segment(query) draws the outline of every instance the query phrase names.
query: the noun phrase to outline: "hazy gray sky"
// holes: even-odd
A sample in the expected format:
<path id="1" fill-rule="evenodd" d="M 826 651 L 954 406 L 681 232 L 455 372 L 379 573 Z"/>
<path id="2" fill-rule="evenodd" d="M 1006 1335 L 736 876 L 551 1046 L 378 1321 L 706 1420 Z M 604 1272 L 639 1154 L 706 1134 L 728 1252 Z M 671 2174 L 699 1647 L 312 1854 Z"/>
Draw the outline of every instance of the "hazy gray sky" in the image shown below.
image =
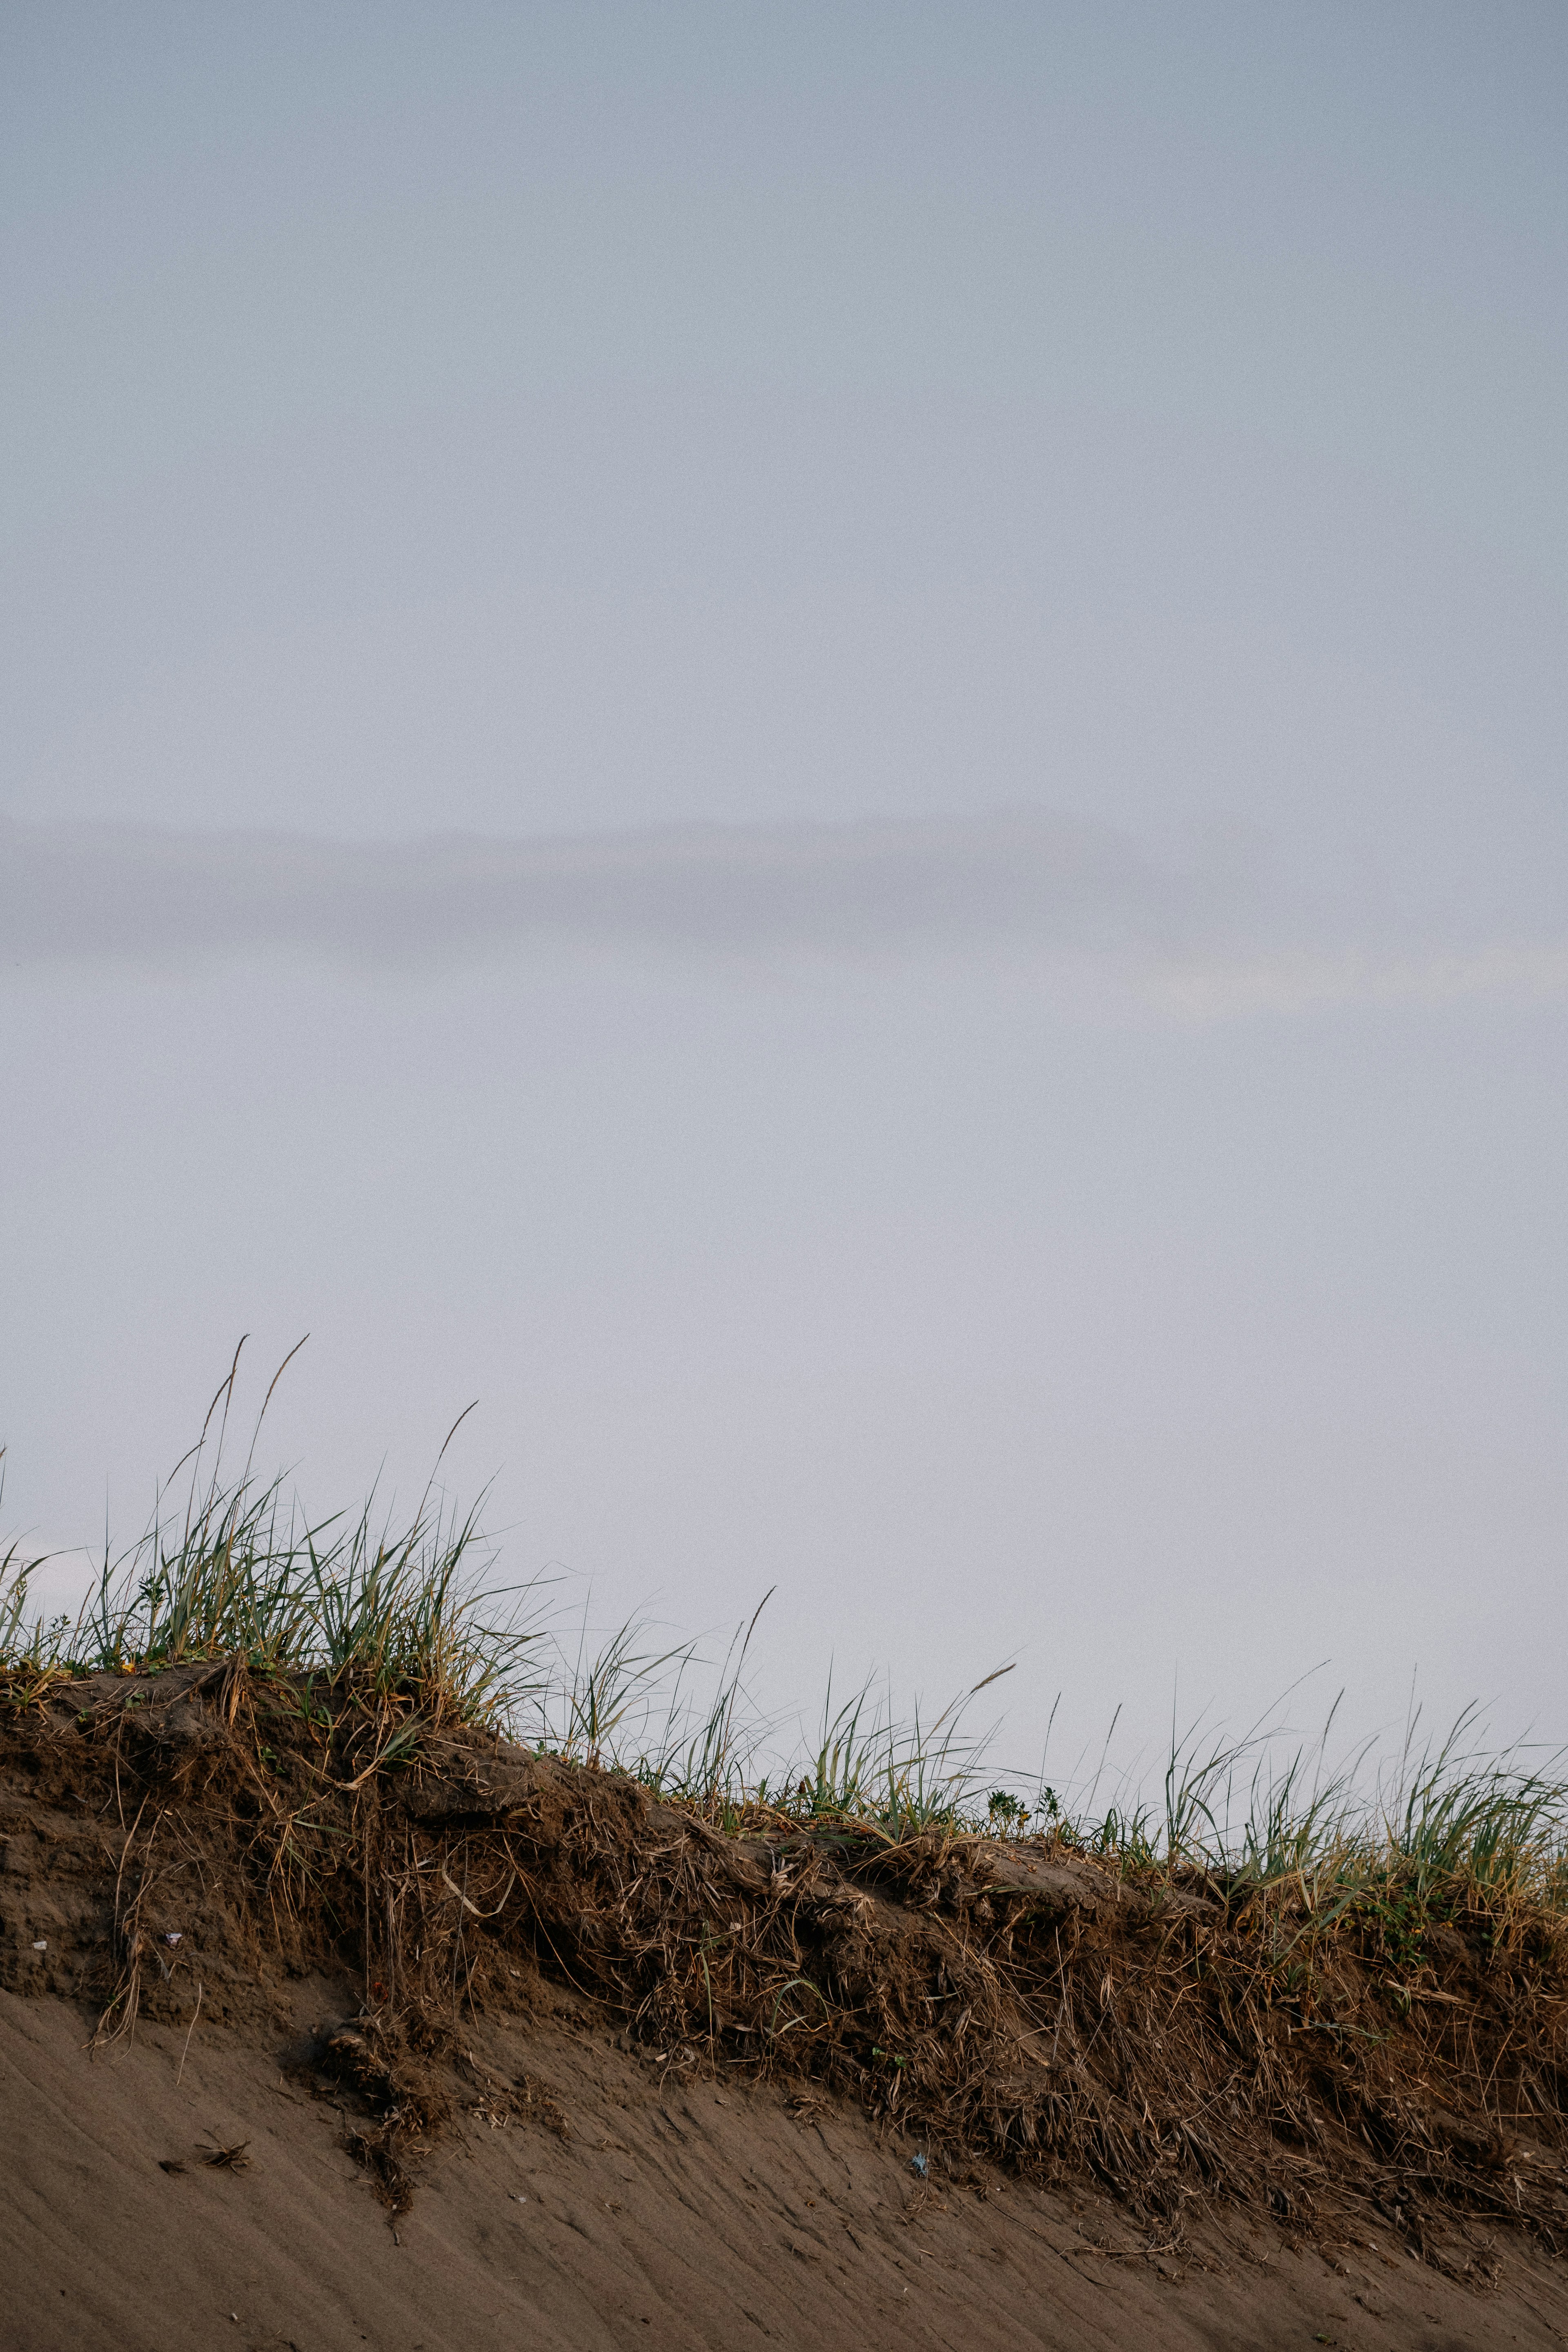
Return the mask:
<path id="1" fill-rule="evenodd" d="M 508 1570 L 580 1570 L 606 1619 L 645 1597 L 686 1626 L 727 1622 L 777 1581 L 765 1679 L 784 1695 L 875 1664 L 932 1693 L 1018 1649 L 1006 1744 L 1026 1763 L 1058 1686 L 1069 1747 L 1122 1700 L 1142 1723 L 1211 1699 L 1244 1716 L 1320 1657 L 1367 1723 L 1402 1714 L 1412 1670 L 1439 1714 L 1472 1696 L 1568 1738 L 1561 1690 L 1568 1402 L 1568 18 L 1555 6 L 683 6 L 76 7 L 64 1 L 0 30 L 5 644 L 0 734 L 0 1416 L 6 1528 L 62 1544 L 135 1527 L 246 1328 L 259 1363 L 313 1332 L 275 1409 L 272 1445 L 316 1498 L 418 1479 L 457 1409 L 480 1397 L 447 1466 L 469 1490 L 492 1475 Z"/>

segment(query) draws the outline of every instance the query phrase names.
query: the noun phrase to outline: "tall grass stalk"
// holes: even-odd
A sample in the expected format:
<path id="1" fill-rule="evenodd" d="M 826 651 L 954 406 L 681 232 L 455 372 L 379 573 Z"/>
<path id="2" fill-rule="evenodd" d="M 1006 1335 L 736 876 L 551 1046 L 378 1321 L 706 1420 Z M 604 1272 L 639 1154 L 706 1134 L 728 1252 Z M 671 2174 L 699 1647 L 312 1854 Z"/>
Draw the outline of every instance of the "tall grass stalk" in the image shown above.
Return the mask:
<path id="1" fill-rule="evenodd" d="M 77 1619 L 24 1631 L 26 1572 L 0 1578 L 0 1637 L 7 1663 L 25 1654 L 36 1664 L 90 1672 L 145 1671 L 205 1660 L 237 1657 L 258 1668 L 352 1680 L 363 1694 L 414 1700 L 427 1713 L 469 1722 L 507 1718 L 535 1681 L 531 1660 L 538 1631 L 490 1589 L 477 1552 L 478 1517 L 428 1504 L 406 1524 L 376 1517 L 373 1500 L 353 1519 L 305 1520 L 277 1483 L 260 1486 L 210 1486 L 197 1507 L 172 1528 L 158 1518 L 128 1554 L 105 1560 Z"/>

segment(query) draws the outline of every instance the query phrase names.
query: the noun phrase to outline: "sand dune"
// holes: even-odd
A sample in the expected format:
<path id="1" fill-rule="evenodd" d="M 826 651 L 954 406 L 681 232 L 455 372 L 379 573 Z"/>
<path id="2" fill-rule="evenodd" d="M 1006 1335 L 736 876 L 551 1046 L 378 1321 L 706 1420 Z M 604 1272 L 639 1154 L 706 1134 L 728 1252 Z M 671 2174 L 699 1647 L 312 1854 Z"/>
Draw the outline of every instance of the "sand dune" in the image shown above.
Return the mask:
<path id="1" fill-rule="evenodd" d="M 433 2155 L 411 2210 L 392 2220 L 344 2147 L 342 2110 L 305 2092 L 279 2064 L 353 2000 L 353 1988 L 315 1981 L 300 1988 L 300 2035 L 270 2048 L 223 2029 L 193 2037 L 180 2081 L 183 2032 L 156 2025 L 93 2059 L 90 2014 L 58 1999 L 0 1995 L 0 2088 L 9 2256 L 0 2336 L 9 2352 L 241 2352 L 468 2351 L 468 2347 L 1068 2347 L 1338 2346 L 1459 2352 L 1459 2347 L 1559 2346 L 1568 2335 L 1568 2281 L 1550 2257 L 1510 2240 L 1468 2284 L 1443 2278 L 1388 2242 L 1288 2249 L 1278 2230 L 1231 2214 L 1198 2226 L 1184 2256 L 1161 2255 L 1109 2200 L 1049 2193 L 978 2162 L 921 2182 L 906 2142 L 831 2099 L 793 2109 L 780 2088 L 679 2079 L 622 2050 L 571 2009 L 526 2031 L 489 2022 L 475 2034 L 474 2058 L 501 2082 L 527 2074 L 559 2114 L 495 2125 L 469 2112 Z M 242 2169 L 205 2162 L 205 2152 L 244 2143 Z"/>

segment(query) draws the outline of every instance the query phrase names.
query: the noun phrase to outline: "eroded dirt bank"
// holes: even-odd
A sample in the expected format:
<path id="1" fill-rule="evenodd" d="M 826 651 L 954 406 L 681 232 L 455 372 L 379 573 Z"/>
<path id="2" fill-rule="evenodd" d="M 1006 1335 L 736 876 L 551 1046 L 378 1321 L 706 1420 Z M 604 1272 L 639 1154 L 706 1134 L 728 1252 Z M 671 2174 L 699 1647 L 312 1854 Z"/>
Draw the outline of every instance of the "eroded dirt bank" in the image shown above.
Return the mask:
<path id="1" fill-rule="evenodd" d="M 1481 2346 L 1567 2341 L 1563 1967 L 1548 1927 L 1458 1917 L 1399 1957 L 1352 1919 L 1301 1969 L 1298 1925 L 1247 1916 L 1211 1881 L 1131 1879 L 1060 1846 L 757 1819 L 731 1834 L 625 1780 L 220 1662 L 171 1672 L 13 1685 L 0 1724 L 0 2118 L 9 2227 L 3 2345 L 329 2346 L 848 2344 Z"/>

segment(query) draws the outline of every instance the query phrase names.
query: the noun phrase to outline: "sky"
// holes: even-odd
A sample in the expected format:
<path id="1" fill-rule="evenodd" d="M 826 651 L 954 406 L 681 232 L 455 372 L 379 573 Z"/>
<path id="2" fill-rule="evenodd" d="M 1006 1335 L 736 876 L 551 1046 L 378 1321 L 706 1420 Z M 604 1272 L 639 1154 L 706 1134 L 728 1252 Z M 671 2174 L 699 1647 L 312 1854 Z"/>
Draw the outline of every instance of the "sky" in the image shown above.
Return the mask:
<path id="1" fill-rule="evenodd" d="M 475 1399 L 440 1476 L 485 1506 L 505 1579 L 549 1576 L 606 1626 L 635 1610 L 715 1639 L 773 1587 L 755 1654 L 761 1699 L 784 1711 L 874 1672 L 934 1703 L 1012 1656 L 998 1753 L 1063 1773 L 1120 1719 L 1129 1755 L 1197 1715 L 1247 1723 L 1309 1673 L 1286 1711 L 1371 1729 L 1479 1704 L 1500 1736 L 1563 1740 L 1568 1147 L 1568 18 L 1550 5 L 60 5 L 0 19 L 0 297 L 5 308 L 0 543 L 1 1539 L 62 1552 L 36 1590 L 68 1598 L 80 1545 L 134 1537 L 246 1332 L 249 1411 L 289 1347 L 310 1333 L 268 1412 L 265 1454 L 314 1504 L 418 1493 L 448 1425 Z"/>

